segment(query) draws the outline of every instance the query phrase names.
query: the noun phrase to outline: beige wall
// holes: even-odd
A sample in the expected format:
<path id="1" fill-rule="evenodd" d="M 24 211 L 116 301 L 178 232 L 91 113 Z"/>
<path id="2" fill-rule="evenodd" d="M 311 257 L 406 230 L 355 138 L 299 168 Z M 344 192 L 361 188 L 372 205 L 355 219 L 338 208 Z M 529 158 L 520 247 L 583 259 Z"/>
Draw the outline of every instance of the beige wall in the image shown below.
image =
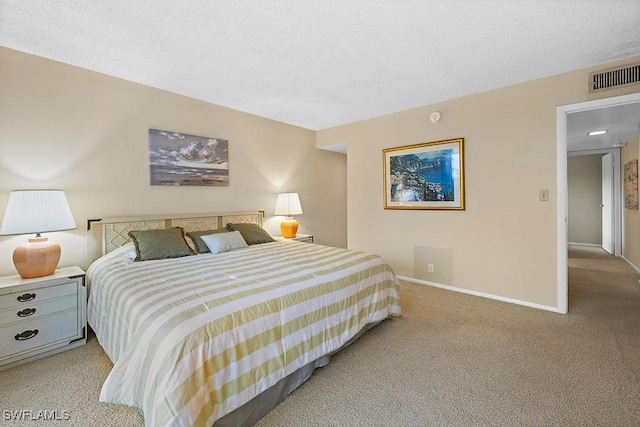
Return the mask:
<path id="1" fill-rule="evenodd" d="M 629 209 L 623 207 L 623 223 L 622 256 L 638 268 L 640 268 L 640 211 Z M 634 138 L 630 140 L 622 150 L 622 163 L 621 167 L 623 191 L 624 198 L 624 165 L 631 160 L 640 158 L 640 134 Z"/>
<path id="2" fill-rule="evenodd" d="M 61 243 L 63 253 L 60 265 L 78 265 L 85 268 L 85 225 L 88 218 L 142 214 L 245 210 L 266 210 L 268 232 L 279 234 L 279 217 L 273 218 L 277 192 L 299 191 L 304 214 L 298 217 L 301 233 L 313 233 L 317 243 L 346 247 L 346 160 L 345 155 L 316 149 L 314 132 L 63 64 L 0 47 L 0 218 L 4 213 L 9 190 L 31 188 L 59 188 L 65 190 L 78 227 L 76 231 L 53 233 L 48 237 Z M 154 128 L 229 139 L 230 185 L 226 187 L 173 187 L 151 186 L 149 182 L 147 131 Z M 15 274 L 11 257 L 13 249 L 27 236 L 0 236 L 0 274 Z"/>
<path id="3" fill-rule="evenodd" d="M 574 243 L 593 244 L 602 245 L 602 209 L 599 205 L 602 201 L 602 154 L 592 154 L 590 155 L 576 155 L 568 157 L 567 166 L 568 190 L 568 241 Z"/>
<path id="4" fill-rule="evenodd" d="M 451 253 L 452 286 L 465 290 L 552 308 L 558 308 L 557 267 L 557 139 L 556 134 L 557 106 L 631 93 L 632 89 L 621 89 L 593 96 L 587 93 L 588 73 L 593 69 L 585 69 L 355 123 L 317 132 L 318 147 L 344 143 L 348 144 L 348 244 L 350 248 L 370 250 L 383 255 L 400 275 L 414 277 L 418 269 L 414 262 L 416 253 L 429 253 L 423 248 L 433 248 L 435 253 Z M 460 137 L 465 138 L 466 211 L 404 211 L 384 210 L 382 206 L 382 150 L 386 148 Z M 443 117 L 436 125 L 429 122 L 429 113 L 440 110 Z M 538 201 L 539 189 L 550 189 L 550 201 Z M 623 63 L 636 61 L 640 58 L 630 58 Z M 618 64 L 603 64 L 602 68 Z"/>
<path id="5" fill-rule="evenodd" d="M 10 190 L 24 188 L 60 188 L 66 190 L 79 230 L 50 235 L 63 246 L 61 265 L 85 265 L 84 223 L 90 218 L 122 215 L 263 209 L 267 212 L 267 230 L 277 235 L 279 220 L 272 215 L 278 191 L 299 191 L 305 214 L 299 217 L 301 233 L 313 233 L 319 243 L 340 246 L 352 247 L 382 254 L 401 275 L 415 277 L 429 254 L 445 254 L 447 277 L 453 287 L 550 307 L 557 306 L 556 259 L 556 106 L 633 92 L 621 89 L 594 96 L 586 93 L 587 69 L 487 92 L 313 133 L 306 130 L 0 47 L 0 206 L 4 207 Z M 465 137 L 466 211 L 395 211 L 382 209 L 382 152 L 383 148 L 460 137 Z M 230 187 L 161 187 L 149 185 L 147 131 L 149 127 L 228 139 L 230 143 Z M 24 237 L 1 237 L 0 242 L 0 274 L 13 274 L 11 251 Z M 314 149 L 337 144 L 348 144 L 348 156 Z M 443 119 L 435 125 L 428 121 L 429 112 L 442 111 Z M 551 201 L 538 202 L 538 190 L 550 189 Z M 596 69 L 639 60 L 634 58 L 601 66 Z"/>

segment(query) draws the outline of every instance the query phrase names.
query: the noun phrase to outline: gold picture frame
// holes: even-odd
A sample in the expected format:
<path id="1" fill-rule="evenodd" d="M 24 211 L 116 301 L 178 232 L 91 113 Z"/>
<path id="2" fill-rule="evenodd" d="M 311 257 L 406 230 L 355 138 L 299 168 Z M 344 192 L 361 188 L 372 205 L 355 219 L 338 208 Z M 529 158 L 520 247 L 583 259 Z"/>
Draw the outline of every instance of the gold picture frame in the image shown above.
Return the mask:
<path id="1" fill-rule="evenodd" d="M 464 175 L 464 138 L 452 139 L 384 149 L 383 154 L 384 187 L 383 192 L 385 209 L 460 210 L 465 210 Z"/>

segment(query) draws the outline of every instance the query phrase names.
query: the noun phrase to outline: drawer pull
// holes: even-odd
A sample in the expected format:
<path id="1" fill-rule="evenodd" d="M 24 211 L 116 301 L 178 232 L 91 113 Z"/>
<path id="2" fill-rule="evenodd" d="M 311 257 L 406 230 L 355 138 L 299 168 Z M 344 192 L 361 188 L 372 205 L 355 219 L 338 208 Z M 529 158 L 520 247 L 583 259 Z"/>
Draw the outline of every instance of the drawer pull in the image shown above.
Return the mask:
<path id="1" fill-rule="evenodd" d="M 22 295 L 17 297 L 17 300 L 20 302 L 27 302 L 32 300 L 36 298 L 36 294 L 34 293 L 26 293 Z"/>
<path id="2" fill-rule="evenodd" d="M 21 341 L 31 339 L 37 335 L 39 331 L 36 329 L 32 330 L 27 330 L 19 334 L 16 334 L 14 338 L 16 339 L 14 340 Z"/>
<path id="3" fill-rule="evenodd" d="M 28 317 L 32 315 L 36 312 L 36 308 L 27 308 L 17 312 L 17 315 L 20 317 Z"/>

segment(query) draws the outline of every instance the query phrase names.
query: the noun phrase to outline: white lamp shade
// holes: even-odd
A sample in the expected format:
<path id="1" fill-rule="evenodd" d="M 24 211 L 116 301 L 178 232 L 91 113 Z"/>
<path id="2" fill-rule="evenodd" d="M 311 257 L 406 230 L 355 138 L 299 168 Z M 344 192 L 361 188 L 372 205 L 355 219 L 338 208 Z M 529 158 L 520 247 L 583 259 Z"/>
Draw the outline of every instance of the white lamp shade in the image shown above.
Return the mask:
<path id="1" fill-rule="evenodd" d="M 0 230 L 0 235 L 16 235 L 69 230 L 77 228 L 63 190 L 17 190 L 10 193 L 7 206 Z"/>
<path id="2" fill-rule="evenodd" d="M 299 198 L 298 193 L 282 193 L 278 195 L 275 212 L 275 215 L 284 215 L 288 216 L 295 215 L 299 215 L 303 213 L 301 205 Z"/>

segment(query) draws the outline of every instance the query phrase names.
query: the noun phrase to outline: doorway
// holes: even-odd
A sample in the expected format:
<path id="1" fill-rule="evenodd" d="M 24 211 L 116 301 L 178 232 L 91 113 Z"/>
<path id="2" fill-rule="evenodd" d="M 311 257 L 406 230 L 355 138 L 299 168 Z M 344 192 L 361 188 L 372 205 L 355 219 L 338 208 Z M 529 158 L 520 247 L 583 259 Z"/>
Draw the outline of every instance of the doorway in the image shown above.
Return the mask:
<path id="1" fill-rule="evenodd" d="M 568 204 L 567 162 L 568 142 L 568 115 L 573 113 L 640 102 L 640 93 L 632 94 L 557 107 L 557 230 L 557 257 L 558 261 L 557 284 L 558 312 L 567 314 L 568 308 L 568 228 L 567 222 L 568 218 L 567 212 Z M 622 229 L 621 225 L 614 230 L 614 253 L 619 245 L 621 249 Z M 614 209 L 621 209 L 621 202 L 617 203 Z M 619 173 L 617 179 L 621 178 Z"/>
<path id="2" fill-rule="evenodd" d="M 622 220 L 621 215 L 621 209 L 616 209 L 622 202 L 619 196 L 621 194 L 620 179 L 613 179 L 621 175 L 620 148 L 612 148 L 605 150 L 568 151 L 568 216 L 567 220 L 568 228 L 568 244 L 574 244 L 600 247 L 612 255 L 621 256 L 621 245 L 616 245 L 615 241 L 621 241 L 620 237 Z"/>

